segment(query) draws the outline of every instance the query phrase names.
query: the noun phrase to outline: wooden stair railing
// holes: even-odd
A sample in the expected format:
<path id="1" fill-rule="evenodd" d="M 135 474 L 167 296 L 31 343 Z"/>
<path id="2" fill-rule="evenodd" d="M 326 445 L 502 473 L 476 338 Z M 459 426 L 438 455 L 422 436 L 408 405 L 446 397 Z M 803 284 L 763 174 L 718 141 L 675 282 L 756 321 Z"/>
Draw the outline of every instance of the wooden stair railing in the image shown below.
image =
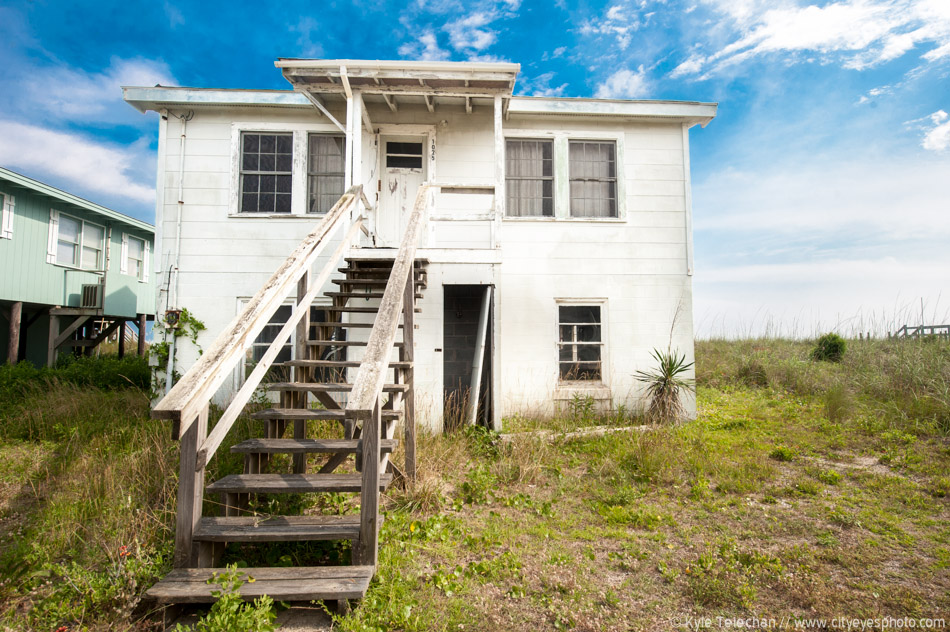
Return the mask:
<path id="1" fill-rule="evenodd" d="M 381 397 L 386 385 L 387 372 L 399 327 L 400 313 L 403 317 L 403 342 L 400 360 L 411 364 L 413 343 L 415 295 L 414 269 L 416 251 L 432 199 L 433 187 L 424 183 L 418 191 L 405 233 L 382 296 L 375 321 L 345 409 L 347 425 L 362 427 L 361 454 L 362 474 L 359 539 L 353 554 L 355 564 L 376 567 L 378 557 L 379 494 L 381 470 L 386 465 L 381 459 L 381 432 L 383 413 Z M 415 472 L 415 433 L 411 391 L 413 382 L 412 368 L 406 368 L 402 380 L 410 389 L 403 401 L 405 409 L 404 419 L 406 464 L 406 475 L 413 479 Z"/>
<path id="2" fill-rule="evenodd" d="M 328 212 L 313 231 L 304 239 L 209 348 L 152 410 L 152 417 L 174 420 L 173 433 L 180 441 L 181 452 L 174 562 L 176 568 L 199 566 L 198 549 L 194 545 L 194 536 L 200 520 L 204 489 L 204 469 L 295 329 L 305 332 L 311 304 L 361 230 L 363 219 L 358 212 L 360 204 L 368 206 L 360 185 L 350 188 Z M 207 433 L 209 403 L 218 389 L 231 376 L 246 352 L 277 310 L 295 292 L 295 299 L 292 314 L 225 411 L 211 433 Z M 343 229 L 340 243 L 315 279 L 310 277 L 311 269 L 338 229 Z"/>

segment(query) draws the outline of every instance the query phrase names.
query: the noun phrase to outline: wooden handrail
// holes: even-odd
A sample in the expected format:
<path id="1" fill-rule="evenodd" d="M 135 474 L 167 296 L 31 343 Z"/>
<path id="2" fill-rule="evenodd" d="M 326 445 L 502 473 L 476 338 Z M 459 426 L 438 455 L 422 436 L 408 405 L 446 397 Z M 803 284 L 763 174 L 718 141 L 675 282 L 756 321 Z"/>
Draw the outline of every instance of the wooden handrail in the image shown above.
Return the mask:
<path id="1" fill-rule="evenodd" d="M 360 421 L 362 425 L 361 461 L 362 465 L 360 512 L 360 535 L 354 551 L 355 563 L 375 566 L 378 558 L 378 535 L 381 417 L 381 396 L 386 379 L 389 360 L 393 350 L 401 312 L 405 306 L 407 315 L 413 310 L 414 288 L 413 280 L 415 256 L 433 187 L 424 183 L 419 188 L 401 245 L 393 265 L 367 344 L 365 353 L 352 387 L 345 413 L 348 423 Z M 412 319 L 407 317 L 404 324 L 406 340 L 412 342 Z M 405 424 L 413 421 L 405 417 Z"/>
<path id="2" fill-rule="evenodd" d="M 347 219 L 354 205 L 360 202 L 363 187 L 357 184 L 346 191 L 315 228 L 296 248 L 245 307 L 215 340 L 209 348 L 152 410 L 152 418 L 169 418 L 179 422 L 179 434 L 184 434 L 220 387 L 231 375 L 234 368 L 276 311 L 295 288 L 298 280 L 310 269 L 329 241 L 327 237 L 343 220 Z"/>
<path id="3" fill-rule="evenodd" d="M 365 419 L 370 416 L 386 381 L 389 358 L 392 352 L 398 330 L 398 323 L 406 286 L 411 274 L 430 192 L 434 188 L 426 183 L 419 188 L 411 215 L 408 221 L 406 232 L 395 260 L 379 308 L 377 318 L 369 336 L 365 352 L 352 388 L 346 410 L 349 416 Z"/>

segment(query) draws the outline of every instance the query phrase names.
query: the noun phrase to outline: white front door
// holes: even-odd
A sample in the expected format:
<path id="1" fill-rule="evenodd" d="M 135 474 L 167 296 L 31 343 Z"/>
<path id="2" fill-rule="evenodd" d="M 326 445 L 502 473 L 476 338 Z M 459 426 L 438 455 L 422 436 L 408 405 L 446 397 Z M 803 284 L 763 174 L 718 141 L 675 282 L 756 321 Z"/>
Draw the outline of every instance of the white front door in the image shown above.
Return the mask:
<path id="1" fill-rule="evenodd" d="M 419 186 L 426 180 L 424 152 L 426 136 L 381 136 L 381 189 L 379 199 L 379 211 L 377 217 L 377 247 L 400 247 Z"/>

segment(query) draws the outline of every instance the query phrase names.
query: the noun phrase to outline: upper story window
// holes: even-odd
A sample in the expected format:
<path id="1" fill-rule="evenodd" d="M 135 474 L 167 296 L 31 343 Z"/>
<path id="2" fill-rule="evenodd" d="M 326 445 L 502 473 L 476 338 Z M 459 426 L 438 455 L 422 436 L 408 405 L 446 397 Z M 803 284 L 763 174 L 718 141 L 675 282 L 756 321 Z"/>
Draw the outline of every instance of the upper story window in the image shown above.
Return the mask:
<path id="1" fill-rule="evenodd" d="M 104 261 L 105 231 L 104 227 L 61 213 L 57 213 L 58 217 L 55 239 L 55 263 L 90 270 L 102 270 Z"/>
<path id="2" fill-rule="evenodd" d="M 337 202 L 344 192 L 345 137 L 341 135 L 310 134 L 308 138 L 308 213 L 326 213 Z"/>
<path id="3" fill-rule="evenodd" d="M 617 184 L 616 143 L 612 141 L 573 141 L 569 141 L 570 204 L 570 217 L 617 217 Z"/>
<path id="4" fill-rule="evenodd" d="M 0 193 L 0 238 L 12 239 L 13 233 L 14 201 L 14 197 L 4 193 Z"/>
<path id="5" fill-rule="evenodd" d="M 558 343 L 559 361 L 559 376 L 561 381 L 600 381 L 602 377 L 602 324 L 601 305 L 563 305 L 558 305 L 558 321 L 559 339 Z"/>
<path id="6" fill-rule="evenodd" d="M 517 217 L 553 217 L 554 211 L 553 140 L 533 140 L 507 139 L 506 144 L 506 215 Z"/>
<path id="7" fill-rule="evenodd" d="M 126 234 L 123 234 L 122 249 L 120 268 L 120 273 L 127 274 L 136 277 L 139 281 L 148 282 L 148 272 L 149 265 L 150 245 L 146 240 Z"/>
<path id="8" fill-rule="evenodd" d="M 293 133 L 272 133 L 242 132 L 241 138 L 240 203 L 240 213 L 291 213 L 291 207 L 293 170 Z"/>

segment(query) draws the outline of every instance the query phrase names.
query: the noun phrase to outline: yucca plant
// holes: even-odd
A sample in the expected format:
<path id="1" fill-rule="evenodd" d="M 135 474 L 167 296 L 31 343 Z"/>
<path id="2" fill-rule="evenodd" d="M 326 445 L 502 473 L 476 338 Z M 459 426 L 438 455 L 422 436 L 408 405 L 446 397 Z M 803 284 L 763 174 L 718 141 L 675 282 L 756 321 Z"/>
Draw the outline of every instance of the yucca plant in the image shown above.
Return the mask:
<path id="1" fill-rule="evenodd" d="M 686 361 L 685 354 L 679 355 L 672 350 L 662 351 L 654 349 L 652 354 L 658 364 L 657 368 L 650 371 L 637 371 L 634 375 L 637 380 L 647 384 L 647 392 L 650 397 L 650 402 L 647 413 L 648 419 L 653 422 L 674 422 L 683 418 L 686 412 L 681 400 L 681 393 L 694 390 L 694 380 L 684 376 L 695 363 Z"/>

